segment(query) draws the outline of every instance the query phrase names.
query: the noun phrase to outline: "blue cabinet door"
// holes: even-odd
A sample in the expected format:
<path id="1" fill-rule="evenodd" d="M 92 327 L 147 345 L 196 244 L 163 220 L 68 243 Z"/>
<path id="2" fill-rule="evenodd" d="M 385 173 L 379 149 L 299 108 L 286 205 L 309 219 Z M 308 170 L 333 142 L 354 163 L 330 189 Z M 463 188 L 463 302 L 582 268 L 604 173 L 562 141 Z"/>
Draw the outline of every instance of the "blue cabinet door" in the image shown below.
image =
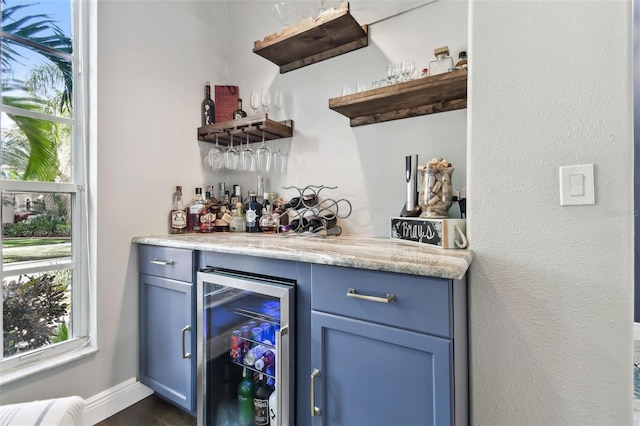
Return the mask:
<path id="1" fill-rule="evenodd" d="M 140 381 L 151 388 L 158 394 L 195 415 L 196 361 L 196 330 L 195 311 L 192 307 L 193 284 L 150 275 L 140 274 L 140 350 L 141 374 Z"/>
<path id="2" fill-rule="evenodd" d="M 400 425 L 404 426 L 451 425 L 453 415 L 452 399 L 451 344 L 450 340 L 387 326 L 316 311 L 312 311 L 311 317 L 312 359 L 312 368 L 320 370 L 320 375 L 314 380 L 315 406 L 320 409 L 319 415 L 312 417 L 312 425 L 317 426 Z M 311 404 L 307 409 L 311 416 Z"/>

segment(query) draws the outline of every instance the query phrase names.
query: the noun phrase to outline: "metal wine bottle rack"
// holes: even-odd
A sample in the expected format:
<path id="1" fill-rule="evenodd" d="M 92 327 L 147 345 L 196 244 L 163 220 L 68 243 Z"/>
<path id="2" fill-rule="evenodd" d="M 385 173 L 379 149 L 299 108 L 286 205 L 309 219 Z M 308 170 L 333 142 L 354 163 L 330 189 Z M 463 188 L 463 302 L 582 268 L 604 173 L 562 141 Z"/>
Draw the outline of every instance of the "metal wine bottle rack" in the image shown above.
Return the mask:
<path id="1" fill-rule="evenodd" d="M 321 185 L 309 185 L 301 189 L 295 186 L 283 187 L 286 191 L 292 189 L 298 191 L 298 201 L 296 205 L 288 207 L 285 213 L 289 218 L 289 225 L 281 226 L 280 235 L 311 235 L 323 237 L 332 236 L 337 236 L 342 233 L 342 229 L 337 223 L 337 219 L 346 219 L 352 214 L 352 204 L 346 199 L 320 198 L 320 193 L 324 190 L 334 190 L 338 188 Z M 321 224 L 320 225 L 311 227 L 305 221 L 311 217 Z"/>

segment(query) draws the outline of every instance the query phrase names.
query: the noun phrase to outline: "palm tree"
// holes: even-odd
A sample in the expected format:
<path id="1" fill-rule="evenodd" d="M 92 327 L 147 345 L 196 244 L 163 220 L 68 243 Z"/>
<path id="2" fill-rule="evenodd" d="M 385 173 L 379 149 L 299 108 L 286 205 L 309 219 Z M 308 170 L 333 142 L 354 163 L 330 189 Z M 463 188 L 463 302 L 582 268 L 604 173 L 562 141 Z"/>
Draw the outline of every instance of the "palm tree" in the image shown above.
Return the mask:
<path id="1" fill-rule="evenodd" d="M 50 65 L 38 67 L 31 70 L 31 75 L 27 82 L 21 83 L 13 81 L 12 85 L 2 80 L 3 104 L 31 111 L 50 113 L 52 101 L 56 103 L 55 108 L 63 115 L 69 116 L 72 110 L 73 75 L 71 62 L 48 52 L 17 42 L 11 38 L 3 38 L 1 52 L 2 74 L 10 72 L 13 63 L 17 63 L 22 56 L 14 47 L 18 46 L 25 47 L 44 56 L 50 61 Z M 58 127 L 54 122 L 13 114 L 7 114 L 21 131 L 6 133 L 3 150 L 3 177 L 8 178 L 12 175 L 21 174 L 20 179 L 29 180 L 54 181 L 59 174 L 59 162 L 57 154 L 59 146 Z M 72 53 L 72 40 L 45 14 L 28 15 L 20 17 L 20 11 L 33 5 L 18 5 L 2 9 L 2 30 L 6 33 L 34 42 L 51 49 L 70 54 Z M 59 82 L 63 82 L 63 90 L 52 99 L 44 100 L 39 97 L 39 93 L 48 93 Z M 29 96 L 6 96 L 12 92 L 25 93 Z"/>

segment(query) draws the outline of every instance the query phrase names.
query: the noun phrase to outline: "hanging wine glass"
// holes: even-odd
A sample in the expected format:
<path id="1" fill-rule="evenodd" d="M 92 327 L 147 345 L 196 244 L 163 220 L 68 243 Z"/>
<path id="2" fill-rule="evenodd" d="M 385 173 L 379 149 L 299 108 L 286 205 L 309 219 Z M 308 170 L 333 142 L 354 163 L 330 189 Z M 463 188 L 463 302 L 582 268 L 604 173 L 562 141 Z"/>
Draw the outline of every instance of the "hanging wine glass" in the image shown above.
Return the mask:
<path id="1" fill-rule="evenodd" d="M 237 151 L 233 145 L 233 133 L 230 133 L 230 144 L 228 148 L 224 152 L 224 162 L 227 169 L 232 170 L 236 170 L 238 167 L 238 155 Z"/>
<path id="2" fill-rule="evenodd" d="M 255 151 L 256 167 L 257 171 L 262 171 L 269 172 L 271 169 L 271 164 L 272 160 L 271 151 L 266 145 L 265 140 L 265 133 L 263 129 L 262 136 L 262 145 Z"/>
<path id="3" fill-rule="evenodd" d="M 255 171 L 254 151 L 250 147 L 250 136 L 247 132 L 247 137 L 246 144 L 245 148 L 239 152 L 239 166 L 240 170 L 247 171 Z"/>
<path id="4" fill-rule="evenodd" d="M 218 142 L 218 138 L 219 136 L 217 132 L 215 135 L 215 146 L 210 149 L 208 153 L 208 162 L 209 166 L 212 170 L 217 171 L 224 169 L 224 161 L 223 150 L 219 147 Z"/>
<path id="5" fill-rule="evenodd" d="M 255 114 L 256 114 L 260 111 L 261 105 L 261 92 L 256 89 L 251 90 L 250 105 Z"/>
<path id="6" fill-rule="evenodd" d="M 280 147 L 280 140 L 277 140 L 276 144 L 277 148 L 275 152 L 273 152 L 272 157 L 272 166 L 273 170 L 277 173 L 284 173 L 286 169 L 287 159 L 287 155 Z"/>

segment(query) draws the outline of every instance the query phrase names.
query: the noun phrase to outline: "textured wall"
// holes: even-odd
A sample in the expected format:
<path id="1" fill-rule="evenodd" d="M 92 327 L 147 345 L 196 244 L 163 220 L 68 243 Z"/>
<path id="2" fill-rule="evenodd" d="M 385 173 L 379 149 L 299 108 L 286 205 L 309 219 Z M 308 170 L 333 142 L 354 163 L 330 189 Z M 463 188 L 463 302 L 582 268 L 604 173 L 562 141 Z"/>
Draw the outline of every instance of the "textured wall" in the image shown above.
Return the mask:
<path id="1" fill-rule="evenodd" d="M 631 2 L 617 1 L 561 2 L 515 1 L 472 1 L 470 8 L 470 85 L 468 165 L 470 236 L 475 257 L 470 273 L 470 324 L 472 420 L 478 425 L 614 425 L 631 424 L 631 356 L 633 252 L 631 57 Z M 596 206 L 560 207 L 558 190 L 558 166 L 588 163 L 595 164 Z"/>

